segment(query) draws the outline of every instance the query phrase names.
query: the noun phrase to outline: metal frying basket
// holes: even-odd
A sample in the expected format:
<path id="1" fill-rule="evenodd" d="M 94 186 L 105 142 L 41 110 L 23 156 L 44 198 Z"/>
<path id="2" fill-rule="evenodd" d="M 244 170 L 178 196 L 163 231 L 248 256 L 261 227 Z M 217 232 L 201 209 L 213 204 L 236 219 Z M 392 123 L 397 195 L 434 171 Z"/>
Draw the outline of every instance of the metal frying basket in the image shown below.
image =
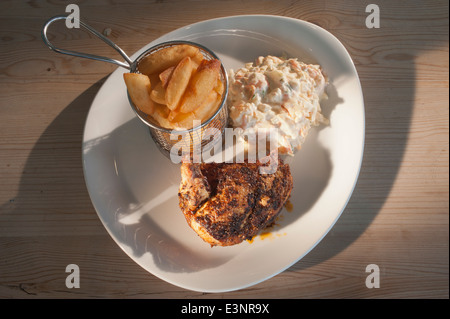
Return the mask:
<path id="1" fill-rule="evenodd" d="M 127 91 L 128 99 L 131 106 L 138 118 L 149 127 L 150 134 L 160 150 L 169 158 L 170 152 L 174 150 L 177 145 L 175 156 L 187 155 L 185 153 L 181 154 L 179 151 L 189 149 L 191 159 L 194 155 L 194 150 L 201 150 L 210 149 L 219 138 L 227 125 L 228 117 L 227 107 L 225 105 L 228 93 L 228 79 L 226 71 L 222 63 L 221 65 L 221 80 L 224 85 L 224 91 L 222 95 L 222 99 L 218 109 L 209 119 L 194 127 L 188 130 L 173 130 L 162 127 L 149 115 L 141 111 L 132 101 L 129 96 Z M 148 55 L 165 48 L 176 45 L 183 44 L 188 44 L 197 47 L 203 55 L 206 60 L 216 59 L 220 61 L 216 54 L 207 48 L 199 44 L 188 41 L 171 41 L 158 44 L 146 50 L 133 61 L 128 56 L 120 47 L 84 22 L 79 20 L 80 25 L 117 51 L 125 60 L 124 62 L 105 57 L 57 48 L 49 40 L 47 36 L 47 32 L 50 25 L 56 21 L 61 20 L 65 20 L 68 16 L 60 15 L 52 18 L 47 21 L 42 30 L 42 39 L 50 49 L 56 52 L 73 56 L 111 63 L 115 64 L 128 70 L 133 73 L 139 73 L 139 62 Z"/>

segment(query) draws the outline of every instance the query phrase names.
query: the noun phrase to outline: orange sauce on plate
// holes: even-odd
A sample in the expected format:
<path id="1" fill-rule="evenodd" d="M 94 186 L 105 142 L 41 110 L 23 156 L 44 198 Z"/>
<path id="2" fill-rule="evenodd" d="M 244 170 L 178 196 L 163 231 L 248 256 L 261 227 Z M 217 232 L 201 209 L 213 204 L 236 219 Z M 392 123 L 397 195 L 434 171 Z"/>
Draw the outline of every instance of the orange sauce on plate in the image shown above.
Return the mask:
<path id="1" fill-rule="evenodd" d="M 246 242 L 253 243 L 257 237 L 261 240 L 269 239 L 272 240 L 276 238 L 277 237 L 285 236 L 287 234 L 285 233 L 278 233 L 274 234 L 273 232 L 275 227 L 279 225 L 274 222 L 266 228 L 259 234 L 250 239 L 246 240 L 248 241 Z M 288 199 L 284 205 L 284 206 L 288 212 L 292 212 L 293 210 L 293 206 L 292 202 Z M 284 216 L 280 215 L 277 217 L 277 221 L 282 220 L 283 217 Z"/>

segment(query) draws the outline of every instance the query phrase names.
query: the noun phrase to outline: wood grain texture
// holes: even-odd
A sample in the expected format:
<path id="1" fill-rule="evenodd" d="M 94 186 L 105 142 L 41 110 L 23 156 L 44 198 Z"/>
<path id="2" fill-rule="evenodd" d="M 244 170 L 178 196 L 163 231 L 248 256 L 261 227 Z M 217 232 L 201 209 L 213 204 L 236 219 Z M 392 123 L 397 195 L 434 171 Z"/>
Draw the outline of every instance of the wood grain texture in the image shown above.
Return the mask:
<path id="1" fill-rule="evenodd" d="M 163 34 L 192 23 L 217 17 L 247 14 L 274 14 L 306 20 L 327 29 L 342 42 L 355 62 L 363 88 L 366 110 L 366 141 L 363 165 L 354 193 L 343 214 L 331 231 L 307 256 L 284 272 L 265 282 L 243 290 L 220 294 L 203 294 L 182 289 L 167 283 L 146 272 L 123 253 L 108 234 L 93 209 L 84 181 L 81 159 L 82 132 L 90 104 L 108 75 L 116 68 L 112 65 L 55 54 L 42 43 L 39 33 L 43 24 L 50 16 L 64 13 L 66 3 L 51 1 L 0 1 L 0 298 L 448 298 L 449 161 L 448 26 L 448 1 L 376 1 L 381 11 L 381 29 L 368 29 L 364 26 L 366 5 L 374 1 L 234 1 L 102 1 L 70 1 L 80 6 L 83 18 L 99 30 L 111 29 L 110 38 L 131 54 Z M 70 49 L 82 48 L 89 53 L 114 56 L 113 51 L 84 32 L 70 33 L 62 29 L 52 34 L 51 40 Z M 66 289 L 64 268 L 71 263 L 78 264 L 83 273 L 81 289 Z M 367 289 L 365 266 L 371 263 L 379 264 L 381 272 L 381 288 Z"/>

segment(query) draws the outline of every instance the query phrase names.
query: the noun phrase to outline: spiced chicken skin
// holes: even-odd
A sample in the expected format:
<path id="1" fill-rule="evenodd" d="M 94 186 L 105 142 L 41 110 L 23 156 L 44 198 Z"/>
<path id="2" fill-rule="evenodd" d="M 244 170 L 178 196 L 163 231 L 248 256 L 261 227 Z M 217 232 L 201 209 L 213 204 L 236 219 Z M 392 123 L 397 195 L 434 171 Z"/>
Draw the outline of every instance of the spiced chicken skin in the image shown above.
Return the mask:
<path id="1" fill-rule="evenodd" d="M 271 174 L 260 174 L 261 163 L 182 163 L 181 168 L 181 174 L 182 178 L 178 194 L 180 207 L 190 227 L 206 242 L 213 246 L 230 246 L 252 238 L 275 220 L 289 196 L 293 186 L 293 181 L 288 164 L 283 164 L 280 159 L 276 171 Z"/>

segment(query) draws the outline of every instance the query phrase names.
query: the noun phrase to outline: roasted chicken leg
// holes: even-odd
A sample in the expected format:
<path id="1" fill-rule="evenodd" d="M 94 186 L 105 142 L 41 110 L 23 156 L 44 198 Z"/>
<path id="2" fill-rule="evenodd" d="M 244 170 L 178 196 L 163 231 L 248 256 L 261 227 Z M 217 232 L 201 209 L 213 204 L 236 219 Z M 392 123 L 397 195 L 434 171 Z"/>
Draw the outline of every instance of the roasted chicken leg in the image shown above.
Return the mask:
<path id="1" fill-rule="evenodd" d="M 247 239 L 251 239 L 275 220 L 289 196 L 293 186 L 293 180 L 290 172 L 289 165 L 282 163 L 280 159 L 276 171 L 271 174 L 260 174 L 261 163 L 182 163 L 181 168 L 181 174 L 182 178 L 178 194 L 180 207 L 190 227 L 206 242 L 213 246 L 228 246 L 237 244 Z"/>

